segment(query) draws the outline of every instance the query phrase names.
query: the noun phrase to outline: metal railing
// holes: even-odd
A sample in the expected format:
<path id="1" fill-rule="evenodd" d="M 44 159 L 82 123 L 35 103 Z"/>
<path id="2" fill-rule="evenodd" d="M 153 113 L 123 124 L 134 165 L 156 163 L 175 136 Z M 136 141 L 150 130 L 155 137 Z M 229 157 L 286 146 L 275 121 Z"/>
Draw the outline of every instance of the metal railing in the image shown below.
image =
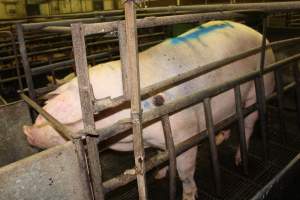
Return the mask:
<path id="1" fill-rule="evenodd" d="M 244 131 L 244 117 L 257 109 L 259 113 L 263 138 L 264 161 L 268 160 L 268 147 L 266 125 L 266 101 L 275 95 L 266 97 L 264 93 L 264 83 L 263 78 L 264 74 L 275 72 L 277 88 L 277 97 L 279 104 L 281 127 L 284 128 L 284 112 L 282 102 L 284 91 L 296 85 L 297 105 L 300 109 L 300 77 L 297 65 L 293 66 L 296 81 L 284 87 L 281 78 L 280 70 L 289 64 L 297 62 L 300 58 L 300 53 L 269 65 L 265 66 L 264 59 L 266 49 L 270 47 L 290 44 L 300 40 L 296 38 L 269 44 L 266 43 L 266 15 L 262 15 L 263 27 L 263 34 L 261 46 L 223 60 L 203 66 L 183 74 L 183 78 L 175 77 L 140 90 L 139 79 L 139 70 L 137 52 L 137 38 L 136 29 L 140 28 L 179 23 L 186 23 L 205 20 L 244 17 L 240 12 L 231 11 L 181 15 L 174 17 L 170 16 L 140 19 L 136 20 L 134 2 L 130 0 L 125 2 L 125 21 L 89 24 L 76 23 L 71 26 L 75 60 L 81 104 L 84 129 L 77 133 L 70 133 L 64 130 L 64 125 L 52 119 L 45 112 L 40 112 L 46 119 L 55 123 L 56 129 L 70 135 L 79 149 L 84 145 L 82 139 L 86 140 L 88 162 L 93 195 L 96 200 L 104 199 L 104 194 L 131 181 L 137 179 L 139 195 L 139 199 L 147 199 L 147 193 L 145 173 L 154 167 L 170 159 L 171 170 L 170 177 L 170 198 L 175 196 L 175 161 L 175 156 L 196 145 L 208 137 L 212 161 L 217 194 L 221 193 L 221 179 L 217 148 L 215 141 L 215 132 L 225 127 L 234 121 L 238 121 L 240 133 L 240 141 L 244 173 L 248 172 L 247 159 L 247 150 Z M 109 99 L 95 100 L 89 80 L 86 53 L 85 36 L 92 34 L 109 32 L 117 30 L 119 34 L 120 52 L 122 68 L 122 79 L 124 95 L 114 99 Z M 165 89 L 170 88 L 238 60 L 259 53 L 261 53 L 259 69 L 248 74 L 207 89 L 180 98 L 142 113 L 141 106 L 141 98 L 150 97 Z M 100 162 L 97 147 L 98 142 L 108 139 L 129 129 L 133 129 L 133 137 L 135 164 L 135 175 L 124 174 L 102 183 Z M 202 134 L 198 134 L 174 146 L 171 135 L 169 116 L 183 109 L 199 103 L 204 102 L 205 117 L 207 129 Z M 157 121 L 162 121 L 168 150 L 145 161 L 142 135 L 142 124 L 149 124 Z M 232 116 L 217 124 L 213 123 L 210 101 L 212 97 L 234 88 L 236 107 L 236 113 Z M 96 130 L 94 118 L 94 113 L 123 104 L 130 101 L 131 118 L 123 119 L 108 127 Z M 258 10 L 266 13 L 283 12 L 300 9 L 300 1 L 291 3 L 245 4 L 230 4 L 232 10 Z M 243 110 L 241 103 L 240 84 L 254 80 L 257 98 L 257 103 Z M 22 96 L 25 101 L 32 105 L 28 98 Z"/>

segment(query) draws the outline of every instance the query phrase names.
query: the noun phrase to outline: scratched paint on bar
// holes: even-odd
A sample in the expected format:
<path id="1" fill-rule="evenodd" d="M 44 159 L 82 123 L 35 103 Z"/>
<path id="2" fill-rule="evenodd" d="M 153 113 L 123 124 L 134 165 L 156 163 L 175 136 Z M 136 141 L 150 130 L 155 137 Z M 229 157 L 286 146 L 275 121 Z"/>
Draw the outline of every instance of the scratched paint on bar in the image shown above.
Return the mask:
<path id="1" fill-rule="evenodd" d="M 175 45 L 189 41 L 189 40 L 198 39 L 202 36 L 206 35 L 214 31 L 219 30 L 230 27 L 231 28 L 233 28 L 233 25 L 228 22 L 221 22 L 223 23 L 214 24 L 206 26 L 202 26 L 202 25 L 196 28 L 195 29 L 193 32 L 187 34 L 174 38 L 171 39 L 171 44 Z"/>

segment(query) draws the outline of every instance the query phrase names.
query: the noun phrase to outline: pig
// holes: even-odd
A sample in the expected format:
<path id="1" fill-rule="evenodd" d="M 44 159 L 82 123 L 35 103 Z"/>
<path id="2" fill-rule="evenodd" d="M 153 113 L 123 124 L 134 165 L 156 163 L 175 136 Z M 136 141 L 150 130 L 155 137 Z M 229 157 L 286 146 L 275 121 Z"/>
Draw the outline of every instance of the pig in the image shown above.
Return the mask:
<path id="1" fill-rule="evenodd" d="M 231 21 L 211 21 L 190 30 L 176 37 L 168 39 L 159 44 L 139 53 L 141 88 L 148 86 L 192 69 L 233 55 L 261 45 L 262 37 L 260 33 L 242 24 Z M 179 97 L 189 95 L 197 91 L 206 89 L 246 74 L 259 68 L 260 55 L 257 54 L 235 62 L 199 77 L 167 90 L 161 93 L 165 104 Z M 72 131 L 78 131 L 83 128 L 82 117 L 78 87 L 77 78 L 74 79 L 48 94 L 44 109 L 65 125 Z M 94 94 L 97 99 L 108 97 L 117 97 L 123 94 L 122 85 L 121 65 L 119 60 L 97 65 L 89 69 L 89 75 Z M 175 145 L 206 129 L 203 104 L 199 103 L 170 116 L 171 127 Z M 177 157 L 177 170 L 182 183 L 183 189 L 182 200 L 194 200 L 197 195 L 197 187 L 194 179 L 197 145 Z M 30 144 L 42 148 L 49 148 L 66 142 L 50 125 L 42 116 L 38 116 L 33 126 L 24 126 L 23 129 Z M 235 113 L 234 90 L 230 90 L 212 98 L 211 102 L 214 124 L 219 122 Z M 150 147 L 165 149 L 165 144 L 161 122 L 157 122 L 143 129 L 143 135 L 145 148 Z M 240 86 L 243 105 L 246 107 L 255 103 L 256 99 L 254 82 L 250 81 Z M 97 129 L 111 125 L 121 119 L 130 117 L 130 109 L 124 109 L 95 122 Z M 111 149 L 122 151 L 133 151 L 132 135 L 129 136 L 110 146 Z M 248 146 L 249 139 L 253 131 L 253 127 L 258 117 L 258 113 L 254 112 L 245 118 L 245 132 Z M 267 96 L 274 90 L 274 79 L 273 74 L 264 75 L 265 91 Z M 142 110 L 147 111 L 154 107 L 153 98 L 142 100 Z M 274 63 L 274 52 L 270 49 L 266 51 L 265 64 Z M 237 165 L 241 163 L 240 149 L 238 146 L 234 161 Z M 230 130 L 224 130 L 222 140 L 227 139 L 230 134 Z M 163 169 L 157 176 L 164 176 L 167 169 Z"/>

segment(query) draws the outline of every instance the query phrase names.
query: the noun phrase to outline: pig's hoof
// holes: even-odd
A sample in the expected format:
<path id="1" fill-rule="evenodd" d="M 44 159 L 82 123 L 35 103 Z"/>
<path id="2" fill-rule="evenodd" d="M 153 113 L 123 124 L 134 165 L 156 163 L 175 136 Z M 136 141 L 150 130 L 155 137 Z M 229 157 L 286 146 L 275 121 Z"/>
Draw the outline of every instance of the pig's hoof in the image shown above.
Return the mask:
<path id="1" fill-rule="evenodd" d="M 182 200 L 194 200 L 198 199 L 198 195 L 197 192 L 192 192 L 190 193 L 183 193 Z"/>
<path id="2" fill-rule="evenodd" d="M 161 179 L 165 178 L 167 173 L 168 167 L 165 167 L 156 172 L 155 176 L 153 177 L 156 179 Z"/>
<path id="3" fill-rule="evenodd" d="M 237 150 L 235 157 L 235 165 L 238 166 L 240 165 L 242 160 L 241 159 L 241 155 L 240 150 Z"/>
<path id="4" fill-rule="evenodd" d="M 216 139 L 216 144 L 219 145 L 225 141 L 230 137 L 230 130 L 224 130 L 220 132 L 216 135 L 215 141 Z"/>

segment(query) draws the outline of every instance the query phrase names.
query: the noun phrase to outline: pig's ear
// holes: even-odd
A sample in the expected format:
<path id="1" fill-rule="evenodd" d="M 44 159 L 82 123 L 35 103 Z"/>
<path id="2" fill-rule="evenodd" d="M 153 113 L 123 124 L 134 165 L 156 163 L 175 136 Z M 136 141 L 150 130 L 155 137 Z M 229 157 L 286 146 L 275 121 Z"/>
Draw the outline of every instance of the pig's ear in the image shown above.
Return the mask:
<path id="1" fill-rule="evenodd" d="M 28 126 L 24 125 L 23 127 L 23 131 L 24 133 L 27 137 L 27 141 L 32 145 L 34 145 L 34 139 L 32 135 L 33 129 L 33 127 L 32 126 Z"/>

